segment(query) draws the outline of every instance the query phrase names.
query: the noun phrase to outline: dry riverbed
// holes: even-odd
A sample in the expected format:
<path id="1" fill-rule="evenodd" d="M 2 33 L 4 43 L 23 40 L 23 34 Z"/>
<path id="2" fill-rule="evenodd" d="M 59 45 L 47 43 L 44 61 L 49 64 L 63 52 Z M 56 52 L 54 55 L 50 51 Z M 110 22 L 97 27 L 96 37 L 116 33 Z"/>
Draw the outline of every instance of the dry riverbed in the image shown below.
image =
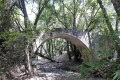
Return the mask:
<path id="1" fill-rule="evenodd" d="M 50 62 L 42 64 L 40 63 L 38 66 L 37 64 L 36 76 L 31 77 L 33 78 L 28 78 L 24 80 L 103 80 L 105 79 L 92 78 L 80 79 L 80 72 L 79 74 L 80 70 L 79 72 L 78 67 L 79 64 L 77 63 L 71 62 L 57 63 L 53 62 Z"/>

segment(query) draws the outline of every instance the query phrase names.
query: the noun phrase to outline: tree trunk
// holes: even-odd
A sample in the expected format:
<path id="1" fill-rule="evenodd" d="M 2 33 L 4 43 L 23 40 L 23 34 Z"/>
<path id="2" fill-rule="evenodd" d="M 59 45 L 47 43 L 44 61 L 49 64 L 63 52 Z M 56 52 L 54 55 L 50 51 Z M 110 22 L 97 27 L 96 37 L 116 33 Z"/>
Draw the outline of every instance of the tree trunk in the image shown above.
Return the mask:
<path id="1" fill-rule="evenodd" d="M 120 31 L 119 30 L 120 24 L 120 0 L 111 0 L 112 3 L 117 14 L 116 25 L 116 32 Z M 120 47 L 117 48 L 119 48 L 118 51 L 119 54 L 118 55 L 120 59 Z M 117 44 L 116 42 L 117 45 L 120 44 L 120 40 L 118 39 L 119 40 Z"/>
<path id="2" fill-rule="evenodd" d="M 28 17 L 26 8 L 25 1 L 23 0 L 21 0 L 22 10 L 24 17 L 24 23 L 26 29 L 28 26 Z"/>
<path id="3" fill-rule="evenodd" d="M 31 57 L 29 52 L 28 49 L 28 47 L 25 52 L 26 54 L 26 65 L 25 63 L 26 68 L 27 72 L 28 70 L 27 74 L 31 76 L 33 75 L 31 63 L 33 63 L 31 61 Z"/>
<path id="4" fill-rule="evenodd" d="M 120 0 L 111 0 L 112 3 L 117 14 L 120 20 Z"/>
<path id="5" fill-rule="evenodd" d="M 114 33 L 113 27 L 112 27 L 111 23 L 107 14 L 107 12 L 103 5 L 101 0 L 97 0 L 103 13 L 105 20 L 109 30 L 111 35 L 115 34 Z"/>
<path id="6" fill-rule="evenodd" d="M 107 12 L 103 5 L 101 0 L 97 0 L 103 13 L 104 17 L 106 21 L 106 23 L 110 32 L 111 37 L 114 42 L 114 45 L 117 52 L 117 56 L 119 60 L 120 56 L 120 48 L 119 41 L 120 43 L 119 39 L 120 41 L 119 37 L 115 36 L 115 31 L 114 31 L 110 21 L 108 17 Z M 113 2 L 114 2 L 114 1 L 113 0 Z M 118 8 L 117 7 L 117 9 L 118 9 Z M 118 12 L 118 14 L 119 14 L 119 13 Z"/>
<path id="7" fill-rule="evenodd" d="M 73 12 L 73 29 L 76 29 L 76 15 L 77 11 L 76 6 L 76 0 L 73 0 L 74 7 Z"/>
<path id="8" fill-rule="evenodd" d="M 28 40 L 27 40 L 27 44 L 23 44 L 26 45 L 27 45 L 25 51 L 26 57 L 25 61 L 26 59 L 25 64 L 25 66 L 28 72 L 28 75 L 32 76 L 33 75 L 32 71 L 31 60 L 31 56 L 29 51 L 29 47 L 28 49 L 29 45 L 30 45 Z M 28 16 L 25 3 L 25 0 L 21 0 L 21 8 L 23 9 L 21 9 L 23 13 L 24 17 L 24 21 L 25 29 L 29 28 L 28 27 L 28 23 L 29 25 L 28 20 Z M 25 42 L 26 40 L 27 39 L 24 40 Z M 25 33 L 26 33 L 26 32 L 25 31 Z M 31 49 L 31 48 L 30 47 L 30 49 Z"/>
<path id="9" fill-rule="evenodd" d="M 67 40 L 67 52 L 69 59 L 69 61 L 73 60 L 71 58 L 71 54 L 69 48 L 69 42 Z"/>
<path id="10" fill-rule="evenodd" d="M 118 27 L 120 26 L 120 0 L 111 0 L 112 3 L 117 14 L 116 23 L 116 31 L 118 31 Z"/>
<path id="11" fill-rule="evenodd" d="M 41 6 L 39 3 L 39 9 L 34 23 L 34 28 L 35 30 L 39 19 L 39 18 L 45 7 L 48 3 L 50 0 L 45 0 L 44 4 L 43 5 L 41 9 L 40 5 Z"/>

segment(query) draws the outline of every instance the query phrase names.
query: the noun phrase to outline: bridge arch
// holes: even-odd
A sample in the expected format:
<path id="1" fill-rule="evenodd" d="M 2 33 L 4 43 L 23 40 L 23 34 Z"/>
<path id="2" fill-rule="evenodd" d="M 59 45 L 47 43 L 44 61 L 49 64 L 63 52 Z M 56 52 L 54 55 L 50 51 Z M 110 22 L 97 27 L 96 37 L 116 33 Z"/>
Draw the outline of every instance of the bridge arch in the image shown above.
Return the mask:
<path id="1" fill-rule="evenodd" d="M 72 35 L 65 33 L 55 33 L 49 36 L 47 35 L 46 34 L 42 35 L 40 39 L 41 39 L 41 43 L 40 41 L 39 47 L 47 41 L 52 39 L 59 38 L 67 40 L 74 44 L 77 48 L 78 50 L 79 48 L 79 52 L 80 51 L 84 61 L 92 61 L 93 57 L 92 54 L 89 49 L 83 42 L 73 35 Z M 36 51 L 37 51 L 37 50 L 36 49 Z"/>

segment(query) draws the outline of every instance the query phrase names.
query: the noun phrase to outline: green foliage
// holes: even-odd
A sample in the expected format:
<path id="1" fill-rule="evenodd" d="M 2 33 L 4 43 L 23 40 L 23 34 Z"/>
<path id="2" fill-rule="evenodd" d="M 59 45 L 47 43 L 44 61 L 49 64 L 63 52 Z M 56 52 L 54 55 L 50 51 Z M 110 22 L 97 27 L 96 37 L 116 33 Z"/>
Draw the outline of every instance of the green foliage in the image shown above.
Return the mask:
<path id="1" fill-rule="evenodd" d="M 1 33 L 0 36 L 0 40 L 2 39 L 4 40 L 0 46 L 1 50 L 0 48 L 0 72 L 4 73 L 8 71 L 16 65 L 23 64 L 25 60 L 25 54 L 26 56 L 25 52 L 26 46 L 29 45 L 34 38 L 33 37 L 30 33 L 30 32 L 23 33 L 19 32 L 3 32 L 5 33 Z"/>
<path id="2" fill-rule="evenodd" d="M 25 40 L 24 41 L 23 45 L 24 44 L 28 41 L 26 40 L 31 40 L 32 38 L 32 34 L 31 36 L 28 32 L 28 34 L 17 32 L 4 32 L 6 33 L 1 33 L 0 35 L 0 39 L 5 39 L 5 41 L 3 45 L 9 47 L 15 43 L 23 39 L 27 39 Z"/>
<path id="3" fill-rule="evenodd" d="M 45 26 L 41 26 L 36 29 L 40 32 L 40 31 L 43 32 L 41 31 L 50 32 L 50 27 Z"/>
<path id="4" fill-rule="evenodd" d="M 0 11 L 2 9 L 4 1 L 2 0 L 0 0 Z"/>
<path id="5" fill-rule="evenodd" d="M 96 5 L 97 0 L 88 0 L 87 3 L 89 6 L 95 7 Z"/>
<path id="6" fill-rule="evenodd" d="M 113 74 L 114 76 L 112 80 L 120 80 L 120 70 L 117 71 Z"/>
<path id="7" fill-rule="evenodd" d="M 107 65 L 113 64 L 111 62 L 103 60 L 99 61 L 95 61 L 90 63 L 82 63 L 79 67 L 79 68 L 81 75 L 80 77 L 83 78 L 91 75 L 91 73 L 95 70 L 105 67 Z"/>
<path id="8" fill-rule="evenodd" d="M 115 36 L 120 36 L 120 32 L 119 30 L 116 34 L 115 32 Z"/>
<path id="9" fill-rule="evenodd" d="M 120 46 L 120 33 L 119 29 L 115 34 L 115 36 L 119 37 L 116 41 L 117 41 L 119 46 Z"/>

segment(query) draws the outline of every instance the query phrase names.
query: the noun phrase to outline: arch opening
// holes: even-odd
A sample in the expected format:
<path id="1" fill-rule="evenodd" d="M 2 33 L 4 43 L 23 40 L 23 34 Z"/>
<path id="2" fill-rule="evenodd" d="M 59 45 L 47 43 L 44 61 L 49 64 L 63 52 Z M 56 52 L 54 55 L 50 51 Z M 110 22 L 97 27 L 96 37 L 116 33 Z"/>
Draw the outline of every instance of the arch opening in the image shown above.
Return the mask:
<path id="1" fill-rule="evenodd" d="M 92 54 L 87 46 L 80 40 L 76 37 L 75 36 L 64 33 L 59 33 L 55 34 L 51 36 L 47 37 L 49 36 L 44 37 L 44 38 L 40 44 L 38 48 L 46 42 L 46 41 L 58 38 L 64 39 L 70 42 L 75 45 L 78 50 L 80 51 L 83 58 L 83 61 L 92 61 L 93 57 L 92 59 Z M 37 50 L 36 49 L 36 51 L 37 51 Z"/>
<path id="2" fill-rule="evenodd" d="M 40 53 L 58 62 L 62 62 L 71 61 L 82 63 L 83 61 L 81 53 L 76 47 L 75 45 L 70 42 L 65 40 L 66 39 L 56 38 L 54 39 L 47 40 L 45 43 L 43 43 L 40 49 Z"/>

